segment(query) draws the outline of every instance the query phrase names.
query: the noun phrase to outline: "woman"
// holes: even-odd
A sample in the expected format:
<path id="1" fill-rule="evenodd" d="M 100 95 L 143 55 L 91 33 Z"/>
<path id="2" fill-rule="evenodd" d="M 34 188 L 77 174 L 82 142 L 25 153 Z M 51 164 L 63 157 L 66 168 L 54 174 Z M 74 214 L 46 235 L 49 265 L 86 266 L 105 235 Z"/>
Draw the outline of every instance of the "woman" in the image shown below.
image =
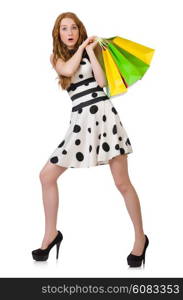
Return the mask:
<path id="1" fill-rule="evenodd" d="M 116 186 L 123 197 L 129 214 L 133 223 L 135 234 L 135 239 L 132 251 L 127 258 L 128 264 L 132 267 L 140 266 L 142 262 L 145 263 L 145 252 L 149 242 L 147 237 L 144 233 L 143 229 L 140 204 L 137 194 L 129 178 L 127 160 L 127 155 L 133 152 L 129 138 L 125 129 L 121 121 L 117 111 L 103 89 L 106 84 L 106 79 L 102 68 L 98 60 L 99 59 L 98 44 L 95 40 L 96 36 L 87 37 L 87 33 L 83 24 L 74 13 L 66 12 L 57 17 L 52 33 L 53 39 L 53 52 L 50 58 L 51 63 L 59 77 L 59 83 L 61 87 L 67 91 L 72 101 L 72 108 L 70 121 L 70 125 L 63 139 L 50 156 L 46 164 L 40 172 L 40 179 L 42 187 L 42 191 L 45 215 L 45 234 L 40 248 L 32 251 L 33 258 L 36 260 L 47 260 L 49 252 L 54 245 L 57 245 L 57 259 L 60 245 L 63 238 L 62 233 L 56 229 L 58 205 L 58 192 L 57 181 L 58 177 L 70 167 L 74 168 L 98 166 L 103 165 L 108 163 Z"/>

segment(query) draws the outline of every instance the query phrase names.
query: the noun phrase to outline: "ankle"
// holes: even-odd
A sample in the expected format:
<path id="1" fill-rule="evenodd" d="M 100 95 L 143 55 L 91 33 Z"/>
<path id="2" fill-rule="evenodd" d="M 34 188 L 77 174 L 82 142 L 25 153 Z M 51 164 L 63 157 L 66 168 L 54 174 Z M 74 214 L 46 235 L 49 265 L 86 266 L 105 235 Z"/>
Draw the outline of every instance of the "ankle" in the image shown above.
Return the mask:
<path id="1" fill-rule="evenodd" d="M 141 240 L 145 238 L 145 233 L 143 232 L 139 232 L 141 233 L 135 233 L 135 240 Z"/>
<path id="2" fill-rule="evenodd" d="M 58 231 L 56 230 L 52 230 L 54 231 L 45 232 L 44 237 L 43 239 L 47 241 L 50 241 L 48 240 L 53 239 L 54 236 L 55 238 L 58 233 Z"/>

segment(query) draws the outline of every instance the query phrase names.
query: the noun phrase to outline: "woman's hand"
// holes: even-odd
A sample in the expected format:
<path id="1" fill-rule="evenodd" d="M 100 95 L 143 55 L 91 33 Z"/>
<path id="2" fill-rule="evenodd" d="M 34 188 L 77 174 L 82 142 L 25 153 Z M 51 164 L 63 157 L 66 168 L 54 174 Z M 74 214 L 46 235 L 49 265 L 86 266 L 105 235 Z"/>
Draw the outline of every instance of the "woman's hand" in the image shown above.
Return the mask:
<path id="1" fill-rule="evenodd" d="M 93 36 L 89 37 L 79 46 L 84 49 L 85 47 L 86 51 L 88 49 L 94 49 L 94 48 L 97 44 L 98 42 L 94 40 L 98 37 L 96 36 Z"/>
<path id="2" fill-rule="evenodd" d="M 90 43 L 86 46 L 86 50 L 87 52 L 94 49 L 97 45 L 98 43 L 98 41 L 95 41 Z"/>

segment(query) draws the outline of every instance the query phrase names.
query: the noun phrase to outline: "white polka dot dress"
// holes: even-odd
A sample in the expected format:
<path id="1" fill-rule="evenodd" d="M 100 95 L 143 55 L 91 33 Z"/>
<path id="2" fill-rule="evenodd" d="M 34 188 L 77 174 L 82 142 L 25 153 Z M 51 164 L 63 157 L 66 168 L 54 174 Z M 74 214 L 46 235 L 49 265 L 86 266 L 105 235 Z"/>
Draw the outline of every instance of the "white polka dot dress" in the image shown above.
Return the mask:
<path id="1" fill-rule="evenodd" d="M 69 126 L 66 132 L 62 137 L 60 143 L 47 160 L 56 165 L 69 168 L 86 168 L 108 164 L 109 160 L 119 155 L 128 154 L 133 152 L 130 140 L 117 112 L 114 106 L 102 88 L 100 87 L 95 79 L 89 57 L 85 49 L 79 67 L 72 78 L 71 84 L 67 91 L 72 101 L 72 108 Z"/>

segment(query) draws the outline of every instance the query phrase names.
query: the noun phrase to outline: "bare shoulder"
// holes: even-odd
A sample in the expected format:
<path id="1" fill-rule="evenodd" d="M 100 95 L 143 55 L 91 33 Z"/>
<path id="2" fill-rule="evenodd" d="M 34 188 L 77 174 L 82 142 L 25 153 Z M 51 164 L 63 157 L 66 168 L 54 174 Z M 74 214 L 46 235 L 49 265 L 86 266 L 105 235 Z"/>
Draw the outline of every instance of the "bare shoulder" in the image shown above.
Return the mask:
<path id="1" fill-rule="evenodd" d="M 53 55 L 54 57 L 53 52 L 50 56 L 50 60 L 51 64 L 53 60 Z"/>
<path id="2" fill-rule="evenodd" d="M 54 65 L 53 58 L 54 56 L 53 52 L 50 56 L 50 61 L 53 67 L 54 67 Z"/>
<path id="3" fill-rule="evenodd" d="M 51 54 L 50 57 L 50 62 L 54 68 L 53 61 L 53 54 Z"/>

